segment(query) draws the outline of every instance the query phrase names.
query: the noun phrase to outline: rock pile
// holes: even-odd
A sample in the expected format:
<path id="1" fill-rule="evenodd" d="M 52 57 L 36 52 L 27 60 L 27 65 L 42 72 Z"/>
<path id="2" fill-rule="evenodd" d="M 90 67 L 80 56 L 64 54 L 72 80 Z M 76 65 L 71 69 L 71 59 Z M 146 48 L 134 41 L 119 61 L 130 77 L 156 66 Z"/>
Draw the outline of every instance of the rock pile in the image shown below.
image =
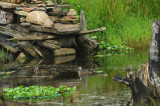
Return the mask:
<path id="1" fill-rule="evenodd" d="M 80 51 L 88 51 L 88 52 L 92 51 L 98 47 L 98 44 L 95 40 L 91 39 L 84 35 L 105 30 L 105 26 L 99 29 L 89 31 L 85 30 L 86 28 L 86 24 L 84 14 L 82 10 L 80 18 L 80 23 L 77 22 L 79 22 L 79 18 L 75 10 L 71 9 L 72 5 L 63 4 L 59 5 L 55 2 L 38 0 L 2 0 L 0 2 L 0 38 L 1 38 L 0 42 L 0 46 L 7 49 L 9 51 L 14 54 L 28 54 L 33 57 L 36 58 L 44 58 L 50 56 L 57 56 L 75 54 Z"/>

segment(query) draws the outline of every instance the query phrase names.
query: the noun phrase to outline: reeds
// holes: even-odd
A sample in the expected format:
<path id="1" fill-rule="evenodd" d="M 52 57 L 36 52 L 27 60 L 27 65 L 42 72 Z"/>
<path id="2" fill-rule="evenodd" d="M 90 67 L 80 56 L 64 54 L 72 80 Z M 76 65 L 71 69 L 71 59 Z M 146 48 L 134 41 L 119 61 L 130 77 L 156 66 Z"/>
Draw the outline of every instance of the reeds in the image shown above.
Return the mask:
<path id="1" fill-rule="evenodd" d="M 135 48 L 144 48 L 149 47 L 151 39 L 151 24 L 152 20 L 156 20 L 160 19 L 160 15 L 159 17 L 160 11 L 160 1 L 158 0 L 66 0 L 68 3 L 74 5 L 78 13 L 81 9 L 85 11 L 86 18 L 88 27 L 88 29 L 94 29 L 102 26 L 106 26 L 108 29 L 104 32 L 90 35 L 92 38 L 92 36 L 96 36 L 99 41 L 99 42 L 104 41 L 110 43 L 111 45 L 126 46 L 132 47 Z"/>

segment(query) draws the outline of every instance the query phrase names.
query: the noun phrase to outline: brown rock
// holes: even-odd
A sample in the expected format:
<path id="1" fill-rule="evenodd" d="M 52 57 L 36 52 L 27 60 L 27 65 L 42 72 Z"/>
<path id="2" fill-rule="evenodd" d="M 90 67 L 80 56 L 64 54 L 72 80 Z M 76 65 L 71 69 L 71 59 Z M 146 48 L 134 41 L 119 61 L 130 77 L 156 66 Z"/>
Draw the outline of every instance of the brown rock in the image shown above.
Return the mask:
<path id="1" fill-rule="evenodd" d="M 76 16 L 77 14 L 75 10 L 74 9 L 70 9 L 68 13 L 67 12 L 67 16 Z"/>
<path id="2" fill-rule="evenodd" d="M 75 49 L 71 48 L 60 48 L 62 49 L 54 50 L 53 53 L 54 57 L 59 56 L 73 55 L 77 53 L 76 52 Z"/>
<path id="3" fill-rule="evenodd" d="M 75 22 L 79 20 L 78 17 L 79 16 L 65 16 L 61 18 L 61 23 L 71 22 L 71 23 Z"/>
<path id="4" fill-rule="evenodd" d="M 52 27 L 53 26 L 53 22 L 45 12 L 39 11 L 34 11 L 32 12 L 27 14 L 26 20 L 27 22 L 41 25 L 45 27 Z"/>
<path id="5" fill-rule="evenodd" d="M 21 63 L 23 63 L 27 60 L 28 56 L 22 52 L 21 52 L 17 58 L 17 60 Z"/>
<path id="6" fill-rule="evenodd" d="M 22 10 L 26 12 L 31 12 L 33 10 L 30 8 L 24 7 Z"/>

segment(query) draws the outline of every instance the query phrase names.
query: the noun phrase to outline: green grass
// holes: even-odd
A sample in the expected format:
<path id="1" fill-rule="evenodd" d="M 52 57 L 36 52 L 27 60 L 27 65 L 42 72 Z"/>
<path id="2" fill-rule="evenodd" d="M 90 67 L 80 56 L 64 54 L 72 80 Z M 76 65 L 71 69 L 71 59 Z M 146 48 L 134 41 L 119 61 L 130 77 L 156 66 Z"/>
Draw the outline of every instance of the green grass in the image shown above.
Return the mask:
<path id="1" fill-rule="evenodd" d="M 91 36 L 96 36 L 99 42 L 104 41 L 112 45 L 125 46 L 127 46 L 135 48 L 145 48 L 149 47 L 151 39 L 151 24 L 152 20 L 160 20 L 160 15 L 159 17 L 160 11 L 160 5 L 159 7 L 160 1 L 158 0 L 64 0 L 69 3 L 67 4 L 72 4 L 77 11 L 79 14 L 81 9 L 84 10 L 87 22 L 87 26 L 88 30 L 93 29 L 95 29 L 104 26 L 108 27 L 106 31 L 90 35 Z"/>

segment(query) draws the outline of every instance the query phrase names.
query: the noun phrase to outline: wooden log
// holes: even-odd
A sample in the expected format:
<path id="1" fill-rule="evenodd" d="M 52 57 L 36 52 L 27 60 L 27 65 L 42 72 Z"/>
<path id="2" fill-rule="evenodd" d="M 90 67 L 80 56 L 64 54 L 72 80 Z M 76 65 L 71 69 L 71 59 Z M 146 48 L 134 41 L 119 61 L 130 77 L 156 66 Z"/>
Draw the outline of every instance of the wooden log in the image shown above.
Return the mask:
<path id="1" fill-rule="evenodd" d="M 53 50 L 60 49 L 61 47 L 61 46 L 57 41 L 53 40 L 47 40 L 43 41 L 39 41 L 37 42 L 38 44 L 39 45 L 46 48 Z"/>
<path id="2" fill-rule="evenodd" d="M 55 38 L 58 38 L 56 36 L 48 35 L 43 35 L 45 36 L 41 35 L 43 36 L 38 36 L 24 37 L 19 37 L 15 38 L 7 39 L 8 41 L 12 40 L 23 41 L 28 41 L 37 40 L 35 41 L 42 40 L 47 40 Z"/>
<path id="3" fill-rule="evenodd" d="M 0 46 L 1 46 L 9 51 L 13 53 L 17 53 L 18 51 L 18 50 L 5 43 L 1 41 L 0 42 Z"/>
<path id="4" fill-rule="evenodd" d="M 18 42 L 17 40 L 17 45 L 18 43 L 20 47 L 21 47 L 28 53 L 33 57 L 36 58 L 40 57 L 44 58 L 44 57 L 40 51 L 33 46 L 33 45 L 26 41 Z M 7 31 L 7 33 L 6 36 L 8 33 L 8 36 L 17 37 L 22 37 L 27 35 L 29 35 L 25 33 L 21 33 L 17 31 L 4 27 L 0 26 L 0 31 L 1 31 L 6 33 Z"/>
<path id="5" fill-rule="evenodd" d="M 56 5 L 59 7 L 72 7 L 72 5 L 63 4 L 61 5 Z"/>
<path id="6" fill-rule="evenodd" d="M 106 30 L 106 27 L 101 27 L 101 28 L 93 30 L 87 31 L 80 31 L 79 35 L 85 35 L 98 32 L 102 32 L 102 31 Z"/>
<path id="7" fill-rule="evenodd" d="M 31 44 L 29 42 L 23 41 L 21 42 L 17 42 L 20 46 L 21 47 L 28 53 L 33 57 L 35 58 L 39 58 L 40 55 L 41 58 L 45 58 L 41 52 Z"/>

